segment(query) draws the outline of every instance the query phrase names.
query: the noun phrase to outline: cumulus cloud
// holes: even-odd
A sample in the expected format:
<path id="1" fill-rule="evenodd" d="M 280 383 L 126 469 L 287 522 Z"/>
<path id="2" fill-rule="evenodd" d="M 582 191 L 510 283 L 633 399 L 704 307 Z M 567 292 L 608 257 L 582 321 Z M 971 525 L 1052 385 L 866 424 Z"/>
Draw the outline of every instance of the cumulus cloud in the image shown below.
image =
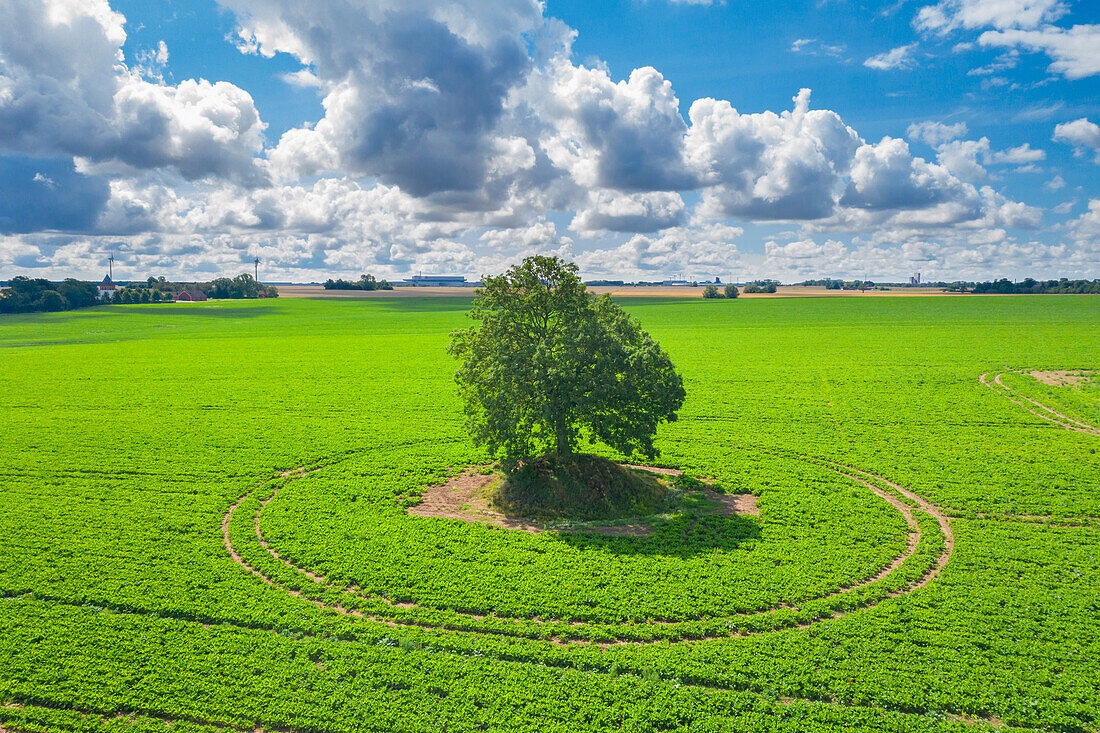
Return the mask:
<path id="1" fill-rule="evenodd" d="M 1069 225 L 1070 230 L 1081 244 L 1087 245 L 1095 250 L 1100 248 L 1100 199 L 1090 199 L 1087 210 Z"/>
<path id="2" fill-rule="evenodd" d="M 1052 140 L 1068 144 L 1074 147 L 1075 154 L 1081 156 L 1091 151 L 1095 156 L 1096 162 L 1100 163 L 1100 126 L 1090 121 L 1086 118 L 1081 118 L 1073 121 L 1056 125 L 1053 135 Z"/>
<path id="3" fill-rule="evenodd" d="M 596 235 L 609 231 L 640 232 L 652 232 L 681 224 L 685 217 L 684 202 L 679 194 L 668 192 L 655 192 L 624 194 L 603 190 L 590 191 L 586 206 L 578 211 L 570 227 L 584 235 Z"/>
<path id="4" fill-rule="evenodd" d="M 894 209 L 922 209 L 949 202 L 968 202 L 972 199 L 969 189 L 943 166 L 929 163 L 913 156 L 904 140 L 886 137 L 876 145 L 863 145 L 857 150 L 849 184 L 841 201 L 844 206 L 875 211 Z"/>
<path id="5" fill-rule="evenodd" d="M 1046 156 L 1045 150 L 1031 148 L 1029 142 L 1004 150 L 993 150 L 989 139 L 985 137 L 975 140 L 962 138 L 967 132 L 967 125 L 962 122 L 949 125 L 932 121 L 910 124 L 906 133 L 909 139 L 926 143 L 937 151 L 937 162 L 962 179 L 972 183 L 987 178 L 986 165 L 1000 165 L 1009 164 L 1025 166 L 1044 160 Z"/>
<path id="6" fill-rule="evenodd" d="M 264 178 L 253 157 L 262 149 L 264 126 L 248 93 L 229 83 L 188 80 L 175 87 L 149 81 L 126 66 L 121 49 L 126 37 L 123 16 L 111 10 L 104 0 L 73 3 L 60 0 L 10 0 L 5 5 L 5 21 L 0 28 L 0 145 L 9 151 L 40 155 L 72 155 L 103 164 L 116 163 L 136 169 L 168 168 L 192 180 L 215 175 L 254 185 Z"/>
<path id="7" fill-rule="evenodd" d="M 909 139 L 922 141 L 931 146 L 935 147 L 943 143 L 961 138 L 968 133 L 967 123 L 963 122 L 948 124 L 932 121 L 923 121 L 918 123 L 913 123 L 908 126 L 906 135 Z"/>
<path id="8" fill-rule="evenodd" d="M 419 197 L 439 192 L 476 190 L 485 182 L 499 124 L 510 92 L 524 81 L 532 63 L 521 36 L 542 24 L 541 7 L 535 2 L 456 2 L 444 4 L 330 1 L 305 4 L 290 1 L 228 0 L 227 5 L 237 12 L 244 48 L 268 56 L 282 51 L 298 58 L 324 92 L 324 117 L 313 126 L 294 129 L 284 134 L 272 156 L 284 174 L 338 170 L 377 178 Z"/>
<path id="9" fill-rule="evenodd" d="M 832 213 L 855 151 L 863 141 L 834 111 L 809 109 L 810 90 L 804 88 L 794 99 L 794 109 L 780 113 L 740 114 L 729 102 L 704 98 L 693 103 L 690 110 L 691 127 L 687 136 L 687 155 L 704 183 L 704 210 L 713 217 L 734 216 L 757 220 L 812 219 L 828 216 Z"/>
<path id="10" fill-rule="evenodd" d="M 658 236 L 637 234 L 618 246 L 579 252 L 576 258 L 578 265 L 586 272 L 599 275 L 634 278 L 644 280 L 663 280 L 675 274 L 687 276 L 701 272 L 729 272 L 741 266 L 741 256 L 735 241 L 743 235 L 743 229 L 716 222 L 693 221 L 684 226 L 667 229 Z"/>
<path id="11" fill-rule="evenodd" d="M 877 70 L 891 70 L 912 68 L 915 62 L 912 56 L 917 44 L 907 44 L 867 58 L 862 64 L 866 67 Z"/>
<path id="12" fill-rule="evenodd" d="M 1025 145 L 995 151 L 986 138 L 968 141 L 966 124 L 916 123 L 906 134 L 937 149 L 935 163 L 918 157 L 903 140 L 864 141 L 835 111 L 810 108 L 810 90 L 799 91 L 790 110 L 742 114 L 728 100 L 696 99 L 685 121 L 673 86 L 658 70 L 645 66 L 618 80 L 600 62 L 573 63 L 571 29 L 545 16 L 537 0 L 318 0 L 307 7 L 284 0 L 225 0 L 239 22 L 237 45 L 245 54 L 291 54 L 301 65 L 282 76 L 289 84 L 317 90 L 324 111 L 321 118 L 286 131 L 274 145 L 264 137 L 265 127 L 248 92 L 224 81 L 188 80 L 168 85 L 168 46 L 143 49 L 126 63 L 124 19 L 102 0 L 4 0 L 12 7 L 0 34 L 0 156 L 17 197 L 0 206 L 0 265 L 85 268 L 98 257 L 107 238 L 138 277 L 161 268 L 168 274 L 236 273 L 252 256 L 262 256 L 271 277 L 300 280 L 301 274 L 399 277 L 415 269 L 479 274 L 498 270 L 526 252 L 561 253 L 594 274 L 656 278 L 675 273 L 726 272 L 747 262 L 736 244 L 744 232 L 730 221 L 795 222 L 802 231 L 786 244 L 773 237 L 773 260 L 809 263 L 856 256 L 835 232 L 896 232 L 905 244 L 954 237 L 975 247 L 1014 246 L 1013 229 L 1037 226 L 1042 212 L 984 185 L 989 165 L 1033 165 L 1044 153 Z M 881 69 L 911 62 L 913 45 L 882 55 Z M 830 47 L 801 38 L 791 49 L 825 55 Z M 887 248 L 860 245 L 858 256 L 887 259 Z M 942 5 L 944 14 L 965 15 L 962 2 Z M 698 191 L 698 204 L 686 205 L 683 193 Z M 572 215 L 568 236 L 555 225 Z M 821 246 L 810 235 L 831 232 Z"/>
<path id="13" fill-rule="evenodd" d="M 569 171 L 580 186 L 612 188 L 627 192 L 668 191 L 695 187 L 695 177 L 687 168 L 684 156 L 684 137 L 687 127 L 679 112 L 677 99 L 670 83 L 652 67 L 636 68 L 625 81 L 613 82 L 606 70 L 574 66 L 565 59 L 560 59 L 537 78 L 528 93 L 532 106 L 540 110 L 551 131 L 542 143 L 549 157 L 558 167 Z"/>
<path id="14" fill-rule="evenodd" d="M 888 241 L 895 235 L 890 231 L 871 241 L 855 241 L 848 243 L 832 239 L 822 242 L 809 238 L 782 243 L 774 241 L 767 242 L 765 257 L 758 267 L 761 273 L 789 282 L 825 276 L 845 278 L 901 280 L 919 271 L 924 280 L 978 280 L 1014 274 L 1047 277 L 1063 275 L 1088 278 L 1093 272 L 1085 247 L 1072 248 L 1063 243 L 1048 244 L 1032 241 L 1020 241 L 1000 229 L 979 229 L 967 235 L 933 239 L 914 237 L 899 243 Z"/>
<path id="15" fill-rule="evenodd" d="M 937 161 L 955 175 L 967 181 L 974 182 L 986 178 L 987 172 L 982 164 L 990 162 L 991 156 L 990 142 L 987 138 L 983 137 L 977 140 L 953 140 L 936 146 L 937 154 Z"/>

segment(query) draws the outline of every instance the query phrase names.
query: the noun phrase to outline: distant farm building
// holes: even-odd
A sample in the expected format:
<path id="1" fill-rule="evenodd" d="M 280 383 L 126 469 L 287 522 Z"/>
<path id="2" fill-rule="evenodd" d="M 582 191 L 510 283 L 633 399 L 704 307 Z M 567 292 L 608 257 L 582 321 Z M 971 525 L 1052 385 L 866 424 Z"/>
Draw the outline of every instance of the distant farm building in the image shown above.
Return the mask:
<path id="1" fill-rule="evenodd" d="M 117 289 L 110 276 L 111 275 L 106 275 L 103 280 L 98 286 L 97 298 L 101 299 L 106 295 L 110 294 Z"/>
<path id="2" fill-rule="evenodd" d="M 396 284 L 406 286 L 429 287 L 466 287 L 478 285 L 476 283 L 468 282 L 464 276 L 436 275 L 415 275 Z"/>
<path id="3" fill-rule="evenodd" d="M 200 302 L 208 300 L 207 296 L 202 291 L 195 289 L 183 289 L 175 299 L 180 302 Z"/>

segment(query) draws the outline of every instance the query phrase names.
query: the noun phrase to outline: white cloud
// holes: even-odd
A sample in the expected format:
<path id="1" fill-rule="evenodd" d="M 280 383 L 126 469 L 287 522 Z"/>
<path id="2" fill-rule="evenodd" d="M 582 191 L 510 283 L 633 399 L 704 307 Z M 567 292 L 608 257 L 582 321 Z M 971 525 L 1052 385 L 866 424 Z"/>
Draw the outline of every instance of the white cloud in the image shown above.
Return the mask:
<path id="1" fill-rule="evenodd" d="M 1087 245 L 1094 249 L 1100 249 L 1100 199 L 1089 199 L 1088 208 L 1075 220 L 1069 224 L 1069 229 L 1077 239 L 1079 244 Z"/>
<path id="2" fill-rule="evenodd" d="M 108 237 L 137 277 L 157 269 L 169 274 L 236 274 L 247 259 L 260 253 L 272 278 L 374 274 L 394 278 L 418 269 L 483 274 L 532 251 L 575 256 L 588 271 L 621 277 L 729 270 L 748 261 L 735 244 L 744 233 L 729 220 L 799 222 L 794 242 L 771 241 L 775 261 L 890 263 L 888 246 L 844 245 L 839 233 L 899 232 L 899 242 L 970 242 L 974 247 L 1015 246 L 1011 231 L 1037 225 L 1042 212 L 982 185 L 988 165 L 1031 165 L 1044 155 L 1026 144 L 995 152 L 986 138 L 966 140 L 966 124 L 916 123 L 907 134 L 936 148 L 936 163 L 914 155 L 904 141 L 887 138 L 869 145 L 835 111 L 810 109 L 810 90 L 799 91 L 789 111 L 742 114 L 727 100 L 696 100 L 685 122 L 672 83 L 648 66 L 617 80 L 598 62 L 577 66 L 569 52 L 574 31 L 546 17 L 537 1 L 319 0 L 307 7 L 284 0 L 226 0 L 240 21 L 239 48 L 258 55 L 292 54 L 302 67 L 281 77 L 289 84 L 317 90 L 324 112 L 321 118 L 285 132 L 272 147 L 249 93 L 227 82 L 192 80 L 166 85 L 167 45 L 142 51 L 136 68 L 126 65 L 124 19 L 102 1 L 10 0 L 13 23 L 0 28 L 0 144 L 10 152 L 54 158 L 21 172 L 29 188 L 50 192 L 32 218 L 0 215 L 0 232 L 26 232 L 6 241 L 0 262 L 90 269 Z M 66 197 L 80 202 L 61 225 L 41 213 Z M 882 68 L 911 63 L 914 45 L 883 54 Z M 800 38 L 791 50 L 825 55 L 844 50 Z M 568 234 L 558 231 L 553 212 L 573 216 Z M 699 203 L 691 210 L 681 194 L 698 190 Z M 810 235 L 831 232 L 821 246 Z"/>
<path id="3" fill-rule="evenodd" d="M 876 145 L 864 145 L 857 150 L 849 184 L 841 203 L 846 206 L 864 210 L 924 209 L 951 202 L 967 202 L 977 215 L 977 203 L 973 201 L 973 189 L 955 178 L 946 167 L 930 163 L 911 155 L 908 146 L 903 140 L 886 137 Z"/>
<path id="4" fill-rule="evenodd" d="M 1046 154 L 1044 150 L 1031 148 L 1029 143 L 1025 143 L 1019 146 L 1013 147 L 1003 151 L 996 151 L 991 154 L 990 159 L 992 163 L 1017 164 L 1027 164 L 1045 160 Z"/>
<path id="5" fill-rule="evenodd" d="M 237 13 L 245 49 L 267 56 L 283 51 L 299 59 L 324 91 L 325 116 L 315 125 L 288 131 L 271 156 L 281 174 L 336 171 L 376 177 L 413 195 L 480 191 L 490 175 L 488 168 L 509 95 L 525 82 L 531 63 L 522 34 L 537 30 L 544 24 L 541 6 L 533 0 L 488 2 L 468 0 L 439 5 L 417 2 L 394 6 L 383 1 L 353 5 L 343 0 L 304 4 L 289 1 L 229 0 L 225 3 Z"/>
<path id="6" fill-rule="evenodd" d="M 1066 186 L 1066 183 L 1063 177 L 1059 174 L 1058 174 L 1044 184 L 1044 188 L 1050 191 L 1056 191 Z"/>
<path id="7" fill-rule="evenodd" d="M 943 143 L 960 138 L 968 133 L 967 123 L 963 122 L 948 124 L 931 121 L 918 122 L 908 125 L 906 134 L 909 139 L 922 141 L 931 146 L 935 147 Z"/>
<path id="8" fill-rule="evenodd" d="M 693 168 L 699 172 L 704 185 L 703 207 L 709 217 L 735 216 L 757 220 L 814 219 L 832 215 L 856 150 L 863 141 L 832 111 L 809 109 L 810 90 L 804 88 L 794 99 L 794 108 L 777 115 L 773 113 L 741 114 L 726 101 L 707 99 L 697 100 L 690 108 L 691 127 L 687 136 L 687 154 Z"/>
<path id="9" fill-rule="evenodd" d="M 963 180 L 973 182 L 985 179 L 987 175 L 984 165 L 1009 164 L 1025 166 L 1045 159 L 1045 151 L 1031 148 L 1029 142 L 1003 151 L 992 150 L 989 139 L 985 137 L 974 140 L 960 139 L 967 133 L 967 126 L 963 122 L 948 125 L 932 121 L 910 124 L 906 135 L 912 140 L 921 140 L 936 149 L 938 162 Z M 1022 168 L 1018 168 L 1016 172 L 1036 172 Z"/>
<path id="10" fill-rule="evenodd" d="M 1069 79 L 1078 79 L 1100 73 L 1100 24 L 1090 25 L 1076 25 L 1069 28 L 1046 26 L 1033 30 L 1010 29 L 1001 31 L 986 31 L 979 38 L 980 43 L 987 46 L 1006 47 L 1021 47 L 1028 50 L 1044 52 L 1053 59 L 1049 69 L 1052 73 L 1059 73 Z"/>
<path id="11" fill-rule="evenodd" d="M 1020 28 L 1032 28 L 1055 20 L 1069 11 L 1063 0 L 943 0 L 937 4 L 920 8 L 914 22 L 918 30 L 930 32 L 944 33 L 961 28 L 968 29 L 991 27 L 999 29 Z"/>
<path id="12" fill-rule="evenodd" d="M 843 44 L 828 44 L 820 42 L 816 39 L 804 38 L 794 40 L 790 47 L 790 51 L 794 53 L 805 53 L 817 56 L 826 56 L 834 58 L 841 58 L 844 54 L 847 47 Z"/>
<path id="13" fill-rule="evenodd" d="M 891 232 L 886 232 L 880 241 L 844 243 L 838 240 L 827 240 L 821 243 L 809 238 L 783 243 L 769 240 L 759 275 L 777 278 L 787 282 L 824 277 L 902 281 L 919 271 L 925 281 L 983 280 L 996 277 L 1017 275 L 1087 277 L 1095 276 L 1095 264 L 1088 261 L 1091 244 L 1073 248 L 1061 243 L 1019 242 L 1000 228 L 975 230 L 967 236 L 936 239 L 913 237 L 898 243 Z"/>
<path id="14" fill-rule="evenodd" d="M 669 82 L 652 67 L 635 69 L 626 81 L 612 82 L 606 70 L 574 66 L 565 59 L 560 59 L 534 79 L 532 87 L 526 93 L 528 102 L 551 128 L 541 141 L 543 149 L 556 166 L 568 171 L 581 187 L 603 187 L 635 192 L 685 189 L 695 187 L 695 178 L 687 169 L 684 158 L 684 137 L 687 127 L 678 110 L 678 101 Z"/>
<path id="15" fill-rule="evenodd" d="M 987 163 L 991 157 L 989 140 L 983 137 L 978 140 L 955 140 L 943 143 L 937 147 L 937 161 L 958 177 L 971 182 L 979 181 L 987 177 L 987 172 L 981 163 Z"/>
<path id="16" fill-rule="evenodd" d="M 916 44 L 907 44 L 867 58 L 862 64 L 867 67 L 878 70 L 891 70 L 912 68 L 915 62 L 912 57 Z"/>
<path id="17" fill-rule="evenodd" d="M 971 69 L 967 73 L 968 76 L 986 76 L 1015 68 L 1019 62 L 1019 53 L 1014 49 L 1002 54 L 992 62 L 984 66 Z"/>
<path id="18" fill-rule="evenodd" d="M 594 236 L 607 231 L 640 232 L 652 232 L 681 224 L 685 217 L 684 202 L 678 193 L 656 192 L 622 194 L 607 190 L 595 190 L 590 192 L 586 206 L 578 211 L 570 227 L 586 236 Z"/>
<path id="19" fill-rule="evenodd" d="M 974 75 L 985 75 L 1015 67 L 1019 49 L 1047 54 L 1052 60 L 1049 70 L 1070 79 L 1077 79 L 1100 73 L 1100 24 L 1085 24 L 1062 27 L 1052 24 L 1070 11 L 1067 3 L 1060 0 L 943 0 L 939 4 L 923 7 L 914 19 L 914 26 L 923 32 L 943 34 L 960 29 L 972 30 L 986 29 L 977 40 L 982 46 L 1006 48 L 1010 51 L 987 66 L 974 69 L 970 73 Z"/>
<path id="20" fill-rule="evenodd" d="M 735 241 L 743 235 L 743 229 L 722 224 L 695 221 L 685 226 L 668 229 L 657 236 L 639 234 L 631 237 L 619 246 L 579 252 L 575 260 L 583 271 L 591 274 L 653 281 L 665 279 L 677 274 L 683 277 L 698 276 L 702 273 L 728 273 L 741 267 L 743 261 Z"/>
<path id="21" fill-rule="evenodd" d="M 1086 118 L 1081 118 L 1073 121 L 1056 125 L 1052 139 L 1054 141 L 1072 145 L 1076 155 L 1084 155 L 1088 150 L 1096 155 L 1096 162 L 1100 163 L 1100 125 L 1093 123 Z"/>
<path id="22" fill-rule="evenodd" d="M 117 164 L 134 169 L 169 168 L 190 179 L 217 176 L 254 184 L 264 179 L 254 157 L 262 147 L 264 126 L 248 93 L 227 82 L 186 81 L 177 86 L 151 82 L 125 66 L 121 48 L 125 39 L 124 18 L 110 9 L 105 0 L 71 3 L 60 0 L 11 0 L 5 10 L 4 24 L 0 24 L 0 145 L 10 151 L 38 155 L 71 155 L 102 164 Z M 154 62 L 167 61 L 167 47 L 160 47 L 151 57 Z"/>

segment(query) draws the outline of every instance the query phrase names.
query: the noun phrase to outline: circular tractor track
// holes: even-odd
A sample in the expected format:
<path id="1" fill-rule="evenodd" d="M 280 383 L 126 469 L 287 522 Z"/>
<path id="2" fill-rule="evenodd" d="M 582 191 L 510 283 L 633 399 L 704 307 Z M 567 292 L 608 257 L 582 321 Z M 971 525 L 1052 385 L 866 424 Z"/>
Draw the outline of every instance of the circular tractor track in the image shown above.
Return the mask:
<path id="1" fill-rule="evenodd" d="M 804 602 L 820 602 L 852 594 L 889 578 L 916 554 L 924 535 L 913 511 L 919 510 L 934 518 L 942 535 L 943 547 L 924 572 L 900 587 L 882 593 L 872 599 L 825 610 L 809 619 L 799 618 L 778 621 L 774 626 L 757 629 L 737 629 L 736 621 L 782 612 L 797 614 L 800 608 L 790 605 L 729 615 L 716 620 L 729 620 L 732 626 L 727 633 L 703 634 L 686 633 L 680 638 L 669 638 L 667 633 L 652 639 L 620 639 L 593 641 L 582 638 L 584 630 L 595 627 L 628 628 L 649 627 L 665 629 L 690 622 L 657 620 L 602 625 L 589 622 L 519 619 L 456 611 L 446 611 L 449 621 L 438 622 L 366 613 L 356 608 L 356 601 L 362 600 L 394 610 L 395 614 L 420 607 L 412 603 L 401 603 L 334 584 L 322 575 L 297 566 L 277 552 L 263 536 L 259 523 L 264 508 L 278 496 L 280 490 L 293 481 L 319 471 L 322 467 L 302 466 L 279 475 L 280 482 L 269 495 L 259 501 L 251 519 L 251 526 L 258 545 L 273 559 L 319 589 L 340 592 L 348 603 L 326 602 L 288 586 L 243 557 L 233 543 L 230 529 L 235 513 L 255 492 L 246 493 L 229 509 L 222 521 L 223 543 L 232 560 L 264 582 L 326 610 L 396 627 L 413 626 L 448 629 L 470 633 L 543 639 L 556 644 L 581 643 L 601 646 L 636 645 L 664 642 L 742 637 L 787 629 L 804 629 L 827 620 L 840 618 L 855 608 L 870 608 L 887 599 L 906 595 L 924 586 L 942 572 L 954 550 L 954 536 L 948 519 L 943 511 L 922 497 L 881 476 L 837 462 L 792 453 L 791 458 L 815 464 L 858 483 L 884 500 L 904 518 L 908 529 L 908 546 L 885 566 L 867 578 Z M 566 633 L 557 633 L 549 638 L 531 631 L 532 623 L 536 629 L 545 624 L 567 629 Z M 526 624 L 525 628 L 498 628 L 509 621 Z M 497 628 L 477 628 L 488 620 Z"/>

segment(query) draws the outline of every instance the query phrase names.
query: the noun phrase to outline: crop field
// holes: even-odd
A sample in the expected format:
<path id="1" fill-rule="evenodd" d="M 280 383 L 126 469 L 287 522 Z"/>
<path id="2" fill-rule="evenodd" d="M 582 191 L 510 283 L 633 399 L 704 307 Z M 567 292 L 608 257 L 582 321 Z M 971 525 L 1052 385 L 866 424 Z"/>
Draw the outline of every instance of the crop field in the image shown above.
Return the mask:
<path id="1" fill-rule="evenodd" d="M 998 297 L 774 299 L 715 301 L 635 298 L 620 301 L 662 345 L 684 377 L 687 398 L 678 421 L 659 430 L 660 464 L 758 499 L 759 515 L 677 517 L 640 536 L 521 531 L 407 513 L 425 488 L 489 460 L 467 437 L 446 346 L 450 330 L 467 325 L 468 298 L 295 300 L 111 307 L 0 319 L 0 731 L 635 731 L 1099 731 L 1100 716 L 1100 297 L 1027 295 Z"/>

